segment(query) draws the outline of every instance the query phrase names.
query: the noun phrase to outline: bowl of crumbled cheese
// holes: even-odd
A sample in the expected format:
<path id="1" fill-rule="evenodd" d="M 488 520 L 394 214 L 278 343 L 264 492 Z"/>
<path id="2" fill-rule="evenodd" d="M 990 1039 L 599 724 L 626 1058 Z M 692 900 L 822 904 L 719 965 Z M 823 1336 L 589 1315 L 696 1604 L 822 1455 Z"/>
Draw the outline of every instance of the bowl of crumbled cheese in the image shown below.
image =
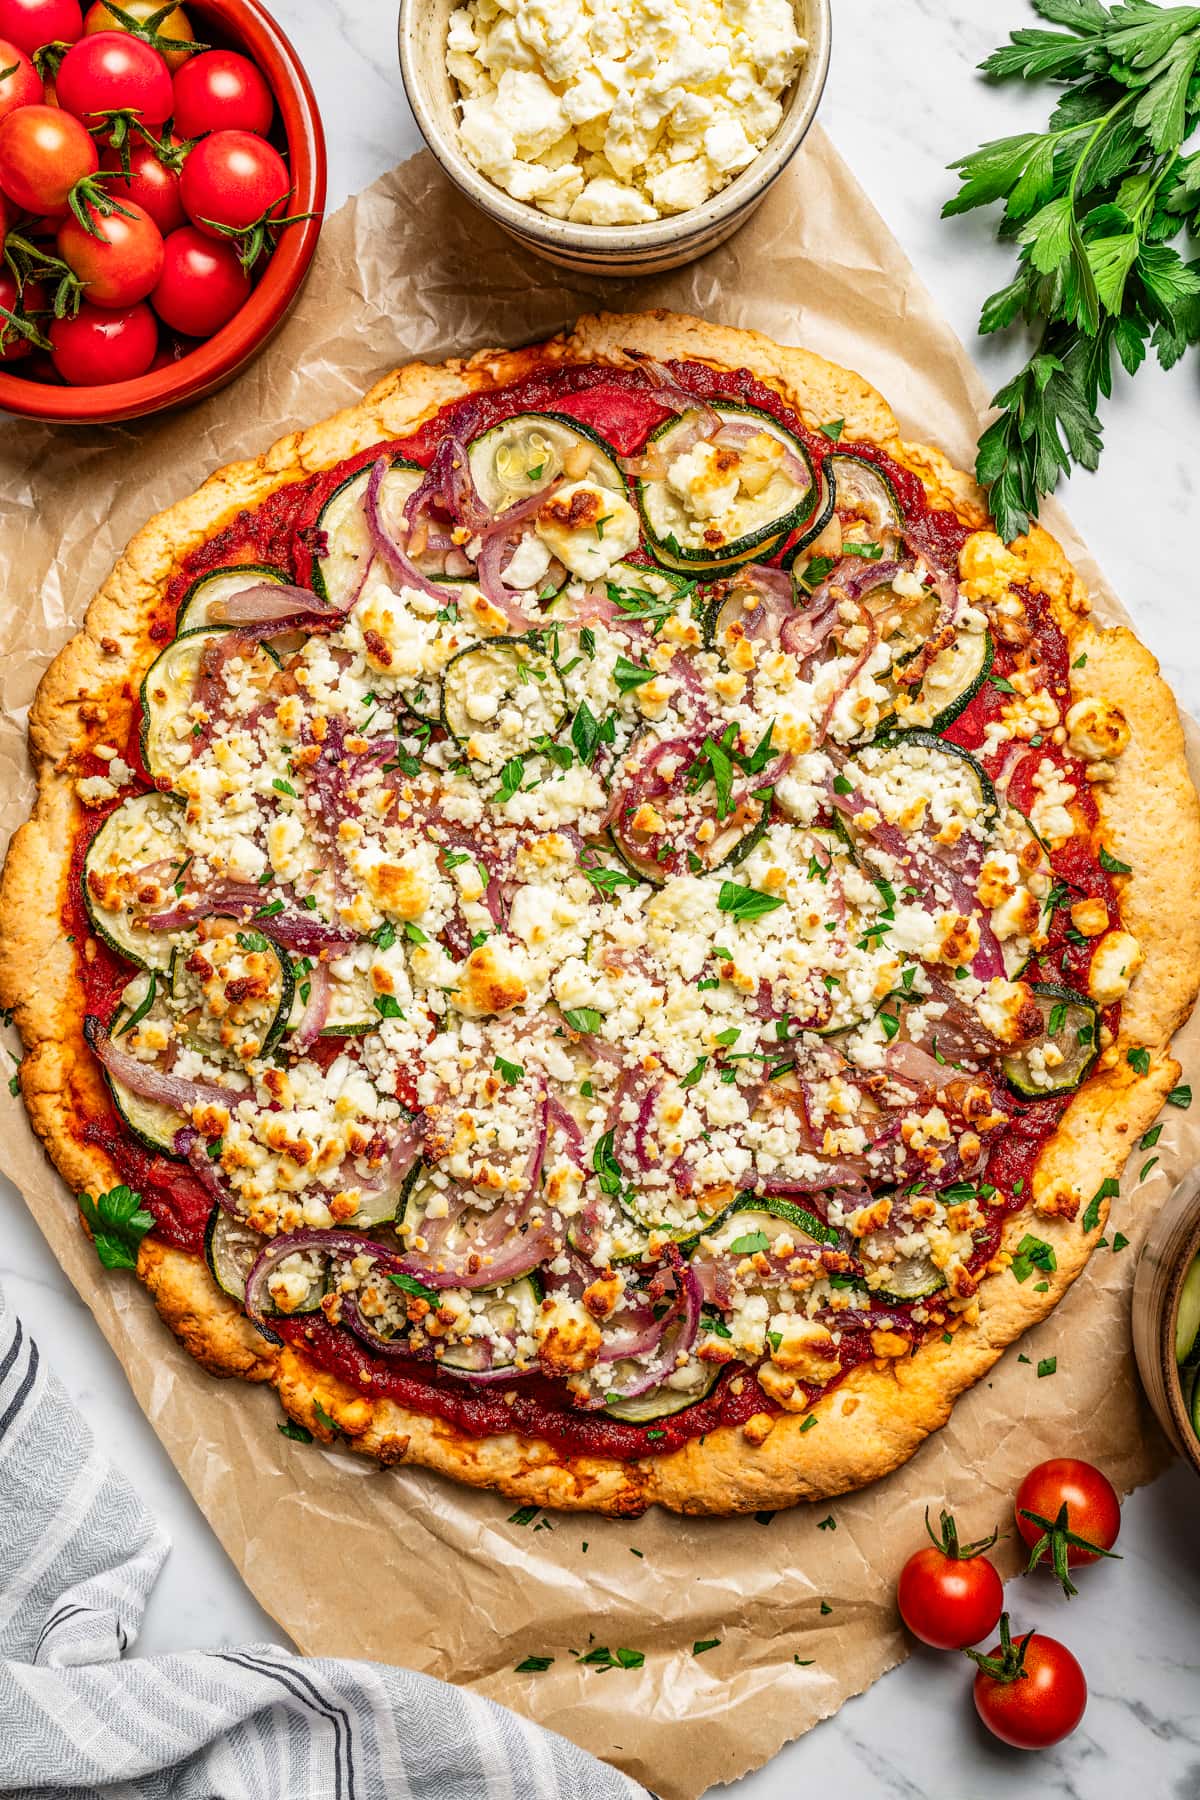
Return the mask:
<path id="1" fill-rule="evenodd" d="M 648 273 L 681 265 L 721 243 L 742 225 L 800 145 L 816 113 L 829 64 L 831 0 L 401 0 L 399 31 L 401 70 L 414 115 L 432 152 L 455 185 L 530 250 L 568 267 L 618 275 Z"/>

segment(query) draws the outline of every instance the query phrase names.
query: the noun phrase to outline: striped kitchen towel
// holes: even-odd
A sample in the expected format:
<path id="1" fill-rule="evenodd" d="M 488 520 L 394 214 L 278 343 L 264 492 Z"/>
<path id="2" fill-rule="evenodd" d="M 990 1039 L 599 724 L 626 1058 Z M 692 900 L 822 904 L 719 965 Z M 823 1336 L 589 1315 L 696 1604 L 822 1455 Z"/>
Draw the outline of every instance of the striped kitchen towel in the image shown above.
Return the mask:
<path id="1" fill-rule="evenodd" d="M 420 1674 L 373 1664 L 302 1659 L 272 1645 L 124 1661 L 169 1546 L 128 1481 L 111 1466 L 0 1294 L 0 1794 L 105 1800 L 650 1800 L 642 1787 L 565 1741 L 493 1703 Z M 119 1543 L 110 1526 L 121 1519 Z"/>

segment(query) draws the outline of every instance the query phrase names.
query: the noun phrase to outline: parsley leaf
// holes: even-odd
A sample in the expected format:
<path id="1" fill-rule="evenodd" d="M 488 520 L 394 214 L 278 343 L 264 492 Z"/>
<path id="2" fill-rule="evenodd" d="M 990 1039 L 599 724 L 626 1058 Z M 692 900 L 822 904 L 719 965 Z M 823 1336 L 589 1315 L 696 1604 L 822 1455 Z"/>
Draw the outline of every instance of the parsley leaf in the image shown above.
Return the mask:
<path id="1" fill-rule="evenodd" d="M 617 657 L 613 672 L 614 681 L 620 693 L 624 694 L 637 689 L 654 679 L 655 671 L 633 663 L 622 654 Z"/>
<path id="2" fill-rule="evenodd" d="M 731 881 L 723 880 L 717 898 L 718 909 L 740 922 L 748 922 L 767 915 L 783 905 L 783 899 Z"/>
<path id="3" fill-rule="evenodd" d="M 1132 874 L 1131 866 L 1118 859 L 1110 853 L 1106 847 L 1102 845 L 1099 850 L 1098 860 L 1101 868 L 1109 873 L 1118 874 Z"/>
<path id="4" fill-rule="evenodd" d="M 595 1034 L 601 1029 L 603 1022 L 602 1015 L 598 1009 L 587 1007 L 564 1009 L 563 1016 L 566 1022 L 572 1029 L 584 1034 Z"/>
<path id="5" fill-rule="evenodd" d="M 153 1216 L 142 1208 L 142 1195 L 123 1184 L 95 1197 L 86 1193 L 77 1196 L 77 1203 L 92 1234 L 95 1250 L 102 1265 L 109 1269 L 136 1269 L 138 1248 L 142 1239 L 154 1224 Z"/>
<path id="6" fill-rule="evenodd" d="M 524 1066 L 507 1060 L 498 1054 L 492 1067 L 499 1072 L 507 1085 L 512 1086 L 520 1082 L 524 1074 Z"/>

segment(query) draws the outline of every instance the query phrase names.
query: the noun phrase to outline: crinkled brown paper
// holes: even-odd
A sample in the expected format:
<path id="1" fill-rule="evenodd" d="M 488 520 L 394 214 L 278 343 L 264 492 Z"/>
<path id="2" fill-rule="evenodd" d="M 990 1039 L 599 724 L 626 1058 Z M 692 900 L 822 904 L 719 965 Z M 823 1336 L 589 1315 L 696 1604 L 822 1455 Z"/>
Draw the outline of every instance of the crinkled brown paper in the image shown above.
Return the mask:
<path id="1" fill-rule="evenodd" d="M 304 1651 L 401 1663 L 482 1691 L 591 1748 L 671 1800 L 687 1800 L 760 1764 L 899 1661 L 907 1650 L 892 1600 L 899 1563 L 921 1538 L 925 1502 L 951 1502 L 965 1538 L 988 1532 L 1037 1454 L 1087 1452 L 1126 1490 L 1158 1471 L 1166 1452 L 1139 1393 L 1125 1323 L 1135 1252 L 1100 1252 L 1053 1317 L 1010 1351 L 904 1470 L 860 1494 L 758 1521 L 685 1521 L 656 1510 L 634 1524 L 558 1514 L 520 1527 L 509 1503 L 410 1468 L 384 1471 L 360 1457 L 282 1439 L 272 1392 L 209 1379 L 166 1332 L 133 1279 L 100 1270 L 65 1191 L 6 1096 L 0 1163 L 26 1195 L 50 1244 L 111 1343 L 149 1420 L 249 1587 Z M 938 444 L 961 466 L 970 466 L 984 394 L 970 362 L 876 212 L 819 130 L 741 235 L 692 267 L 647 281 L 611 283 L 572 277 L 522 253 L 449 188 L 427 155 L 410 161 L 346 205 L 326 226 L 310 282 L 286 329 L 238 383 L 192 410 L 138 427 L 55 431 L 10 420 L 0 450 L 0 574 L 7 603 L 0 627 L 0 828 L 8 835 L 32 804 L 23 737 L 27 706 L 50 655 L 70 636 L 119 549 L 150 514 L 195 488 L 214 467 L 347 405 L 394 364 L 535 340 L 590 309 L 668 306 L 807 346 L 860 370 L 888 396 L 910 436 Z M 1154 1175 L 1115 1203 L 1115 1222 L 1135 1243 L 1198 1139 L 1181 1113 L 1169 1115 Z M 1066 520 L 1051 506 L 1046 518 L 1091 583 L 1105 617 L 1126 617 Z M 594 1644 L 644 1651 L 641 1668 L 602 1673 L 574 1659 Z M 1185 1055 L 1200 1069 L 1200 1020 L 1184 1034 Z M 555 1658 L 544 1674 L 513 1672 L 530 1653 Z M 1057 1353 L 1057 1379 L 1037 1381 L 1036 1360 Z M 712 1637 L 721 1645 L 697 1659 L 692 1643 Z"/>

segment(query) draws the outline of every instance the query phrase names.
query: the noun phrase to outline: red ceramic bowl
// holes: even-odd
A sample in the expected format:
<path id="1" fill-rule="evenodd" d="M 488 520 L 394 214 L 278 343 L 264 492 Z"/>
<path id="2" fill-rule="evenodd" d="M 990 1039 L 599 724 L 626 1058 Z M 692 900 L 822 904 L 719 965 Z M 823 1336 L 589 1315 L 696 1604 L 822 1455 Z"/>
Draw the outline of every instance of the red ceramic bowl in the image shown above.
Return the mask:
<path id="1" fill-rule="evenodd" d="M 138 379 L 103 386 L 73 387 L 29 379 L 0 367 L 0 410 L 57 423 L 102 424 L 140 418 L 201 398 L 228 382 L 265 347 L 297 299 L 316 247 L 326 195 L 326 158 L 323 129 L 312 88 L 291 42 L 259 0 L 185 0 L 197 40 L 242 51 L 260 66 L 276 100 L 277 114 L 271 135 L 281 149 L 285 144 L 295 188 L 288 203 L 288 213 L 316 215 L 286 229 L 246 304 L 223 329 L 173 362 Z"/>

